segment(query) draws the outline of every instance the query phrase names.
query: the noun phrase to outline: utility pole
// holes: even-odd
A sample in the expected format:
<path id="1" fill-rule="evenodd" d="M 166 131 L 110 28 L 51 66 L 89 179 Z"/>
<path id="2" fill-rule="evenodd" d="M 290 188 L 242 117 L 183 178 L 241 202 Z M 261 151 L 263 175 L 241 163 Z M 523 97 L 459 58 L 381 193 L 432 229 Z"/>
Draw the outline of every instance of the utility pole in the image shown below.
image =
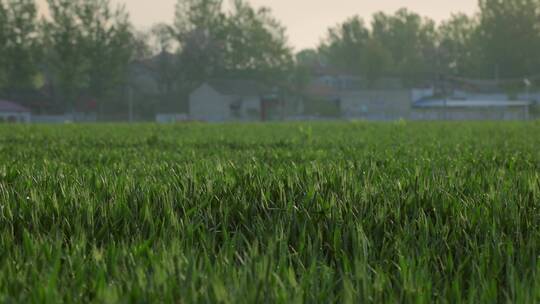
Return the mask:
<path id="1" fill-rule="evenodd" d="M 523 82 L 525 86 L 525 97 L 527 104 L 525 111 L 525 120 L 529 120 L 529 107 L 531 106 L 530 95 L 530 86 L 532 85 L 531 81 L 527 78 L 524 78 Z"/>
<path id="2" fill-rule="evenodd" d="M 524 81 L 525 86 L 526 90 L 526 100 L 529 101 L 530 101 L 530 88 L 532 84 L 530 80 L 527 78 L 525 78 Z"/>

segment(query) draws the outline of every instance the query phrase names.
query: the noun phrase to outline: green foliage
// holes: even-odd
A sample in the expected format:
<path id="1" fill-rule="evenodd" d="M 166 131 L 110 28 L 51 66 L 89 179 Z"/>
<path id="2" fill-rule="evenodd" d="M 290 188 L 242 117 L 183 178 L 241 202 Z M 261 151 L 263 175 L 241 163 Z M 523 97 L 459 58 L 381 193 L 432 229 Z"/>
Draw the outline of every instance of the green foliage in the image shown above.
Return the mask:
<path id="1" fill-rule="evenodd" d="M 479 41 L 484 55 L 483 61 L 485 72 L 493 75 L 495 70 L 500 76 L 508 78 L 537 74 L 540 69 L 540 59 L 538 55 L 540 50 L 540 1 L 536 0 L 479 0 L 480 10 L 480 20 L 479 29 L 481 33 Z"/>
<path id="2" fill-rule="evenodd" d="M 181 73 L 179 81 L 183 83 L 187 91 L 190 91 L 202 82 L 209 78 L 216 77 L 224 68 L 225 45 L 224 42 L 226 34 L 225 23 L 226 25 L 226 17 L 222 9 L 222 0 L 179 0 L 177 3 L 175 21 L 171 30 L 180 45 L 179 56 L 180 56 L 179 67 Z"/>
<path id="3" fill-rule="evenodd" d="M 302 89 L 308 85 L 312 79 L 312 68 L 319 66 L 323 63 L 321 54 L 317 50 L 313 49 L 304 49 L 295 54 L 295 58 L 294 67 L 292 72 L 291 83 L 295 88 Z"/>
<path id="4" fill-rule="evenodd" d="M 327 59 L 333 65 L 345 71 L 355 74 L 359 74 L 363 73 L 364 69 L 362 58 L 365 54 L 363 53 L 370 38 L 370 32 L 365 26 L 363 21 L 360 17 L 356 16 L 347 20 L 334 28 L 330 28 L 328 32 L 328 36 L 326 40 L 320 47 L 320 51 Z"/>
<path id="5" fill-rule="evenodd" d="M 439 41 L 440 67 L 441 71 L 453 75 L 465 75 L 479 77 L 483 76 L 480 70 L 481 62 L 479 59 L 481 55 L 478 41 L 479 37 L 478 22 L 477 18 L 472 18 L 464 14 L 458 14 L 453 16 L 448 20 L 443 22 L 438 29 Z"/>
<path id="6" fill-rule="evenodd" d="M 232 72 L 236 77 L 251 78 L 270 81 L 289 78 L 289 74 L 293 62 L 291 49 L 287 44 L 287 40 L 285 34 L 285 29 L 271 14 L 270 9 L 264 7 L 256 10 L 243 0 L 235 0 L 232 12 L 227 20 L 227 27 L 225 65 L 225 69 Z"/>
<path id="7" fill-rule="evenodd" d="M 329 30 L 328 38 L 320 45 L 320 53 L 327 58 L 329 63 L 345 72 L 362 76 L 371 82 L 383 76 L 396 76 L 402 79 L 406 85 L 413 86 L 435 81 L 439 75 L 447 75 L 474 78 L 492 79 L 498 77 L 502 79 L 537 76 L 540 70 L 540 23 L 540 2 L 536 0 L 481 0 L 479 13 L 473 16 L 462 14 L 454 15 L 436 28 L 433 21 L 405 9 L 400 9 L 395 14 L 374 13 L 371 28 L 367 28 L 359 17 L 354 17 Z"/>
<path id="8" fill-rule="evenodd" d="M 185 35 L 189 35 L 190 32 L 201 29 L 218 34 L 223 25 L 225 17 L 222 7 L 223 1 L 221 0 L 178 0 L 176 6 L 174 25 L 175 33 L 179 36 L 178 39 L 183 41 Z"/>
<path id="9" fill-rule="evenodd" d="M 436 78 L 436 72 L 433 67 L 436 67 L 436 33 L 434 21 L 420 16 L 405 9 L 400 9 L 393 15 L 388 15 L 384 13 L 378 13 L 374 15 L 372 24 L 373 38 L 380 43 L 381 49 L 387 50 L 391 59 L 392 68 L 395 75 L 401 78 L 406 84 L 413 85 L 422 84 L 425 80 Z"/>
<path id="10" fill-rule="evenodd" d="M 72 110 L 79 91 L 80 91 L 87 85 L 87 78 L 84 74 L 87 63 L 84 57 L 81 47 L 83 40 L 79 21 L 77 17 L 77 7 L 78 1 L 54 0 L 47 0 L 49 12 L 51 16 L 49 20 L 44 22 L 44 30 L 47 64 L 47 75 L 54 84 L 57 90 L 56 97 L 66 110 Z"/>
<path id="11" fill-rule="evenodd" d="M 8 24 L 9 24 L 7 16 L 7 11 L 3 0 L 0 0 L 0 89 L 4 88 L 6 81 L 6 72 L 7 52 L 6 48 L 8 39 Z"/>
<path id="12" fill-rule="evenodd" d="M 4 88 L 8 95 L 12 95 L 22 91 L 31 89 L 35 87 L 35 80 L 39 69 L 37 69 L 40 43 L 39 38 L 39 29 L 37 19 L 37 8 L 34 0 L 7 0 L 4 8 L 3 0 L 0 9 L 0 26 L 2 27 L 0 35 L 0 43 L 2 43 L 0 53 L 3 57 L 2 68 L 4 76 L 0 76 L 0 88 Z M 4 81 L 2 85 L 2 77 Z"/>
<path id="13" fill-rule="evenodd" d="M 85 0 L 79 5 L 77 15 L 81 25 L 82 42 L 81 51 L 85 59 L 87 60 L 88 90 L 91 95 L 95 97 L 102 97 L 107 95 L 113 89 L 117 86 L 124 83 L 128 64 L 132 58 L 132 54 L 133 39 L 131 25 L 126 12 L 124 8 L 113 11 L 109 0 Z"/>
<path id="14" fill-rule="evenodd" d="M 370 30 L 365 26 L 363 20 L 358 17 L 351 18 L 334 28 L 330 29 L 327 38 L 320 47 L 320 52 L 327 58 L 329 63 L 345 72 L 365 77 L 371 84 L 383 76 L 393 76 L 400 77 L 406 84 L 417 85 L 428 79 L 433 79 L 435 75 L 434 69 L 436 60 L 436 30 L 432 20 L 422 18 L 417 14 L 401 9 L 392 16 L 381 12 L 374 15 Z"/>
<path id="15" fill-rule="evenodd" d="M 0 302 L 125 302 L 318 303 L 341 302 L 368 303 L 534 303 L 540 300 L 540 269 L 537 256 L 540 249 L 540 192 L 538 123 L 396 123 L 392 124 L 354 122 L 348 123 L 249 125 L 213 125 L 187 124 L 171 126 L 140 125 L 48 126 L 0 126 Z"/>
<path id="16" fill-rule="evenodd" d="M 363 67 L 363 74 L 368 81 L 368 85 L 371 87 L 376 81 L 391 72 L 390 65 L 392 61 L 392 56 L 389 51 L 385 48 L 379 40 L 371 38 L 366 43 L 364 52 L 364 56 L 360 59 L 362 63 Z"/>
<path id="17" fill-rule="evenodd" d="M 120 85 L 125 84 L 128 64 L 133 57 L 134 40 L 130 22 L 124 8 L 120 7 L 115 10 L 111 9 L 110 0 L 79 0 L 75 1 L 55 0 L 48 0 L 48 4 L 51 15 L 51 19 L 45 22 L 44 27 L 47 50 L 47 65 L 53 82 L 59 89 L 60 98 L 67 108 L 72 109 L 77 99 L 82 95 L 97 98 L 101 105 L 104 98 Z"/>
<path id="18" fill-rule="evenodd" d="M 232 2 L 232 9 L 226 13 L 220 0 L 179 0 L 177 5 L 176 20 L 171 30 L 177 39 L 180 46 L 179 54 L 180 58 L 179 62 L 182 73 L 180 80 L 190 89 L 211 78 L 246 78 L 274 82 L 290 78 L 289 74 L 292 70 L 292 52 L 287 43 L 284 27 L 271 15 L 271 11 L 267 8 L 255 9 L 245 1 L 239 0 Z"/>

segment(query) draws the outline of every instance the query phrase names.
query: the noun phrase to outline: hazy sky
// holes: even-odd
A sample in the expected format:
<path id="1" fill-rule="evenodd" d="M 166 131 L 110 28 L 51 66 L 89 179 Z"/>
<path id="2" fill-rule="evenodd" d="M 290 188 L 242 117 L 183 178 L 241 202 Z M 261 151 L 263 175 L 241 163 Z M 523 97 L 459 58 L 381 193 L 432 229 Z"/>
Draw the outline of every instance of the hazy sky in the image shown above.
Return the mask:
<path id="1" fill-rule="evenodd" d="M 272 8 L 274 16 L 280 20 L 286 27 L 290 43 L 297 49 L 316 46 L 325 33 L 328 27 L 334 25 L 348 17 L 357 14 L 368 20 L 373 13 L 381 10 L 391 13 L 401 7 L 406 7 L 425 16 L 428 16 L 438 21 L 448 18 L 452 13 L 459 12 L 473 13 L 477 6 L 477 0 L 350 0 L 247 0 L 255 6 L 267 6 Z M 175 0 L 112 0 L 118 3 L 125 3 L 130 13 L 133 23 L 140 27 L 148 27 L 157 22 L 169 22 L 173 19 Z M 37 0 L 41 3 L 45 3 L 45 0 Z"/>

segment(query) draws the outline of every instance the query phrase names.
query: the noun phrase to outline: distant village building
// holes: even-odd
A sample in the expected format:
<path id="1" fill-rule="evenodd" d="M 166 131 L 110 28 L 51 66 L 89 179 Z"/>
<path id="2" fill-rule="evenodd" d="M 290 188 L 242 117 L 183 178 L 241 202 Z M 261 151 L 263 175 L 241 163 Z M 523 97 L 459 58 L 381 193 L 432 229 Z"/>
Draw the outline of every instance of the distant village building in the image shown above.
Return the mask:
<path id="1" fill-rule="evenodd" d="M 475 99 L 471 100 L 463 99 L 426 99 L 414 103 L 412 119 L 417 120 L 529 120 L 529 108 L 531 104 L 529 101 L 517 101 L 481 99 Z"/>
<path id="2" fill-rule="evenodd" d="M 248 80 L 215 80 L 204 83 L 191 94 L 189 100 L 189 110 L 190 118 L 194 120 L 213 122 L 238 121 L 264 121 L 278 118 L 283 114 L 284 106 L 284 102 L 282 98 L 270 90 L 265 86 L 257 82 Z"/>
<path id="3" fill-rule="evenodd" d="M 438 120 L 526 120 L 535 115 L 534 105 L 540 100 L 540 94 L 537 92 L 531 92 L 523 79 L 509 79 L 505 80 L 493 79 L 473 79 L 454 77 L 448 77 L 442 86 L 443 90 L 450 93 L 425 98 L 421 100 L 415 100 L 413 107 L 413 119 Z M 523 91 L 510 93 L 507 91 L 508 87 L 512 87 L 516 89 L 521 86 Z"/>
<path id="4" fill-rule="evenodd" d="M 29 123 L 31 120 L 31 111 L 28 109 L 14 102 L 4 100 L 0 100 L 0 122 L 21 123 Z"/>
<path id="5" fill-rule="evenodd" d="M 396 88 L 392 89 L 371 89 L 359 87 L 346 89 L 334 87 L 319 83 L 311 83 L 305 90 L 305 108 L 310 110 L 311 114 L 315 114 L 339 118 L 354 119 L 377 120 L 387 120 L 408 119 L 410 115 L 411 103 L 411 91 L 409 90 Z"/>
<path id="6" fill-rule="evenodd" d="M 383 120 L 388 120 L 409 119 L 411 107 L 411 94 L 410 90 L 363 90 L 344 92 L 340 95 L 340 108 L 342 117 L 349 119 Z"/>
<path id="7" fill-rule="evenodd" d="M 394 120 L 402 118 L 408 119 L 410 115 L 411 101 L 411 94 L 410 90 L 405 89 L 400 79 L 385 77 L 375 80 L 371 80 L 336 70 L 330 67 L 317 66 L 312 69 L 312 75 L 310 83 L 304 89 L 304 106 L 307 116 L 317 116 L 321 118 L 335 118 L 378 120 Z"/>

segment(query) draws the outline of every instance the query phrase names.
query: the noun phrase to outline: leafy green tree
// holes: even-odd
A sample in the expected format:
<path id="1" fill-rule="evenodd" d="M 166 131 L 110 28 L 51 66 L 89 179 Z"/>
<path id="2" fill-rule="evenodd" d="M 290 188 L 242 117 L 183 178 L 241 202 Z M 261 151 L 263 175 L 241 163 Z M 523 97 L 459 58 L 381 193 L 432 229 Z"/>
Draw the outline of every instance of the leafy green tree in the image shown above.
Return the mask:
<path id="1" fill-rule="evenodd" d="M 4 39 L 3 48 L 5 61 L 3 64 L 5 71 L 5 85 L 8 95 L 19 94 L 34 88 L 36 84 L 37 69 L 39 53 L 39 37 L 37 17 L 37 8 L 34 0 L 7 0 L 7 9 L 0 9 L 0 14 L 5 16 L 0 18 L 5 19 L 5 26 L 0 34 L 0 39 Z"/>
<path id="2" fill-rule="evenodd" d="M 503 78 L 520 77 L 536 73 L 540 70 L 540 28 L 540 1 L 536 0 L 479 0 L 480 9 L 479 40 L 481 46 L 485 75 L 487 76 L 494 73 Z"/>
<path id="3" fill-rule="evenodd" d="M 154 51 L 156 53 L 161 53 L 166 52 L 168 53 L 173 51 L 175 43 L 174 38 L 174 32 L 168 24 L 160 23 L 153 26 L 150 31 L 149 36 L 153 39 Z"/>
<path id="4" fill-rule="evenodd" d="M 202 29 L 216 35 L 221 31 L 224 25 L 225 15 L 223 12 L 223 0 L 178 0 L 176 7 L 174 25 L 173 23 L 174 32 L 178 37 L 178 41 L 182 42 L 185 36 L 189 36 L 191 32 Z"/>
<path id="5" fill-rule="evenodd" d="M 369 85 L 374 84 L 376 80 L 386 75 L 399 77 L 408 85 L 414 85 L 422 83 L 436 76 L 435 64 L 437 56 L 436 33 L 435 23 L 431 20 L 423 18 L 404 9 L 400 9 L 395 14 L 375 13 L 370 30 L 359 17 L 352 17 L 341 24 L 329 30 L 328 36 L 321 46 L 320 51 L 327 57 L 330 64 L 346 72 L 362 76 L 366 79 Z"/>
<path id="6" fill-rule="evenodd" d="M 464 14 L 453 15 L 449 20 L 444 21 L 438 28 L 438 52 L 438 65 L 442 73 L 461 76 L 474 77 L 481 77 L 481 70 L 482 55 L 479 49 L 478 36 L 478 22 L 476 18 L 470 17 Z"/>
<path id="7" fill-rule="evenodd" d="M 58 107 L 67 110 L 74 111 L 79 92 L 87 86 L 88 79 L 85 74 L 88 63 L 85 58 L 82 50 L 83 40 L 83 35 L 80 23 L 77 14 L 79 1 L 67 0 L 47 0 L 50 15 L 50 19 L 44 22 L 44 26 L 46 57 L 46 66 L 47 76 L 52 82 L 56 99 L 59 104 Z"/>
<path id="8" fill-rule="evenodd" d="M 303 49 L 296 54 L 295 59 L 296 57 L 296 62 L 298 65 L 307 66 L 318 66 L 322 64 L 324 60 L 318 50 L 314 49 Z"/>
<path id="9" fill-rule="evenodd" d="M 177 5 L 176 20 L 171 30 L 179 45 L 179 68 L 182 72 L 179 78 L 188 91 L 208 78 L 225 77 L 250 78 L 268 81 L 286 79 L 293 64 L 292 54 L 285 35 L 285 29 L 277 20 L 273 18 L 269 9 L 265 8 L 255 9 L 246 2 L 238 0 L 234 1 L 230 12 L 225 11 L 220 0 L 180 0 Z"/>
<path id="10" fill-rule="evenodd" d="M 224 63 L 223 64 L 226 29 L 226 17 L 223 12 L 221 0 L 179 0 L 176 7 L 175 21 L 170 30 L 179 44 L 179 62 L 181 73 L 179 80 L 183 86 L 186 94 L 197 85 L 206 79 L 217 76 L 223 69 Z"/>
<path id="11" fill-rule="evenodd" d="M 97 98 L 99 109 L 103 109 L 108 96 L 124 85 L 128 75 L 128 65 L 134 54 L 134 40 L 128 16 L 123 6 L 113 10 L 109 0 L 48 0 L 51 17 L 45 24 L 45 34 L 48 53 L 47 58 L 50 74 L 58 90 L 58 94 L 65 108 L 74 110 L 78 99 L 84 95 Z"/>
<path id="12" fill-rule="evenodd" d="M 231 14 L 227 17 L 225 43 L 226 47 L 225 54 L 225 69 L 240 77 L 248 77 L 268 81 L 275 81 L 286 79 L 292 71 L 293 60 L 291 48 L 288 45 L 284 27 L 271 15 L 271 11 L 267 8 L 254 9 L 247 2 L 240 0 L 235 0 Z"/>
<path id="13" fill-rule="evenodd" d="M 151 44 L 151 32 L 143 30 L 134 30 L 132 43 L 133 51 L 132 60 L 140 60 L 144 59 L 149 58 L 153 55 L 155 50 L 155 46 Z"/>
<path id="14" fill-rule="evenodd" d="M 409 85 L 416 85 L 436 76 L 436 60 L 437 56 L 436 43 L 436 30 L 434 21 L 422 17 L 405 9 L 400 9 L 393 15 L 389 15 L 381 12 L 374 15 L 372 23 L 372 31 L 373 38 L 380 43 L 380 47 L 388 51 L 391 57 L 392 74 L 401 77 L 404 82 Z"/>
<path id="15" fill-rule="evenodd" d="M 134 39 L 128 15 L 123 7 L 113 10 L 109 0 L 85 0 L 79 2 L 77 6 L 77 17 L 80 21 L 81 37 L 80 50 L 87 62 L 85 72 L 87 83 L 87 93 L 98 100 L 99 109 L 103 109 L 105 100 L 114 90 L 118 90 L 120 85 L 124 85 L 127 77 L 128 67 L 134 53 Z"/>
<path id="16" fill-rule="evenodd" d="M 315 49 L 305 49 L 298 52 L 295 56 L 294 68 L 293 75 L 292 84 L 296 89 L 301 90 L 305 88 L 311 81 L 313 70 L 325 64 L 321 54 Z"/>
<path id="17" fill-rule="evenodd" d="M 151 34 L 154 46 L 154 55 L 151 61 L 151 65 L 156 75 L 159 98 L 157 101 L 160 103 L 160 107 L 164 110 L 178 110 L 174 104 L 177 103 L 178 95 L 184 94 L 179 88 L 179 79 L 182 75 L 182 70 L 179 64 L 179 57 L 173 53 L 175 49 L 175 40 L 173 34 L 169 25 L 163 24 L 158 24 L 152 27 Z"/>
<path id="18" fill-rule="evenodd" d="M 365 51 L 370 39 L 370 31 L 365 25 L 363 20 L 360 17 L 356 16 L 347 20 L 343 23 L 335 27 L 329 29 L 327 38 L 320 47 L 320 51 L 328 60 L 330 64 L 346 72 L 354 74 L 361 75 L 365 73 L 364 62 Z"/>
<path id="19" fill-rule="evenodd" d="M 384 76 L 389 71 L 392 58 L 390 53 L 378 40 L 371 38 L 367 42 L 364 48 L 363 55 L 360 59 L 362 63 L 363 70 L 363 74 L 367 81 L 369 87 L 372 87 L 376 81 Z"/>
<path id="20" fill-rule="evenodd" d="M 5 87 L 6 81 L 6 76 L 7 70 L 6 72 L 7 53 L 6 48 L 8 39 L 8 35 L 7 31 L 8 27 L 7 9 L 6 8 L 3 0 L 0 0 L 0 92 Z"/>

